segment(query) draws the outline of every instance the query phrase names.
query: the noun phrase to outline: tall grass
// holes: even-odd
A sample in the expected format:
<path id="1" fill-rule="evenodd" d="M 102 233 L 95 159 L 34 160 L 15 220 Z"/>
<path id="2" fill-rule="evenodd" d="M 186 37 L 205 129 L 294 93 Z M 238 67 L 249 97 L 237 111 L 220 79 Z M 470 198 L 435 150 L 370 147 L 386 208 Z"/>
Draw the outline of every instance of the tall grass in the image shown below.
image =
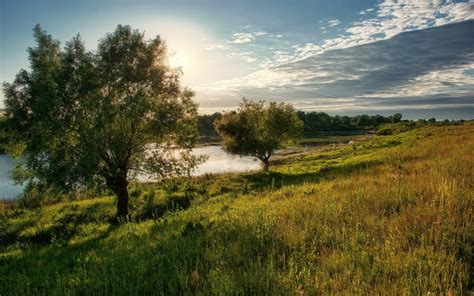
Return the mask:
<path id="1" fill-rule="evenodd" d="M 95 294 L 118 295 L 283 295 L 348 294 L 441 294 L 460 295 L 473 293 L 474 231 L 474 189 L 473 166 L 474 125 L 427 127 L 391 136 L 381 137 L 349 147 L 320 150 L 280 161 L 269 175 L 252 174 L 203 177 L 189 182 L 161 187 L 150 185 L 133 189 L 135 222 L 112 226 L 109 221 L 114 209 L 114 199 L 110 197 L 58 204 L 34 210 L 10 210 L 1 217 L 0 295 L 86 295 Z"/>

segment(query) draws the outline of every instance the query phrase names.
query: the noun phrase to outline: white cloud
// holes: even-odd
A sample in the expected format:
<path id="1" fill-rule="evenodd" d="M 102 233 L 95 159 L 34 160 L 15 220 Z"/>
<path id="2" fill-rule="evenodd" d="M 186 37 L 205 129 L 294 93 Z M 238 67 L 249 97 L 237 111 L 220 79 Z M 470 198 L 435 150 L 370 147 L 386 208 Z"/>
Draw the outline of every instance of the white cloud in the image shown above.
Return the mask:
<path id="1" fill-rule="evenodd" d="M 252 63 L 258 60 L 254 55 L 252 52 L 248 51 L 244 52 L 233 52 L 228 55 L 228 57 L 233 58 L 237 58 L 248 63 Z"/>
<path id="2" fill-rule="evenodd" d="M 328 26 L 330 27 L 334 27 L 340 25 L 341 23 L 342 22 L 338 19 L 332 19 L 334 20 L 329 20 L 328 22 Z"/>
<path id="3" fill-rule="evenodd" d="M 273 59 L 278 63 L 284 63 L 290 61 L 293 57 L 293 55 L 287 52 L 281 51 L 275 51 L 274 54 Z"/>
<path id="4" fill-rule="evenodd" d="M 256 37 L 252 34 L 250 33 L 234 33 L 231 41 L 229 41 L 230 43 L 239 44 L 248 43 L 254 40 L 255 38 Z"/>
<path id="5" fill-rule="evenodd" d="M 232 40 L 228 42 L 230 43 L 239 44 L 249 43 L 253 41 L 258 37 L 264 36 L 268 34 L 269 33 L 261 31 L 258 31 L 254 32 L 248 32 L 234 33 L 232 37 Z"/>
<path id="6" fill-rule="evenodd" d="M 368 8 L 370 9 L 363 10 L 359 12 L 360 15 L 364 15 L 373 11 L 375 10 L 372 8 Z"/>
<path id="7" fill-rule="evenodd" d="M 366 19 L 359 22 L 354 23 L 345 30 L 346 35 L 331 39 L 325 40 L 320 46 L 325 50 L 344 48 L 368 43 L 389 38 L 401 32 L 426 28 L 465 20 L 474 19 L 474 0 L 467 2 L 455 3 L 448 0 L 387 0 L 372 8 L 366 9 L 365 12 L 375 12 L 375 17 Z M 322 53 L 318 46 L 315 51 L 311 51 L 307 50 L 295 53 L 295 60 Z M 335 24 L 338 19 L 327 22 Z M 327 28 L 321 27 L 322 31 Z"/>

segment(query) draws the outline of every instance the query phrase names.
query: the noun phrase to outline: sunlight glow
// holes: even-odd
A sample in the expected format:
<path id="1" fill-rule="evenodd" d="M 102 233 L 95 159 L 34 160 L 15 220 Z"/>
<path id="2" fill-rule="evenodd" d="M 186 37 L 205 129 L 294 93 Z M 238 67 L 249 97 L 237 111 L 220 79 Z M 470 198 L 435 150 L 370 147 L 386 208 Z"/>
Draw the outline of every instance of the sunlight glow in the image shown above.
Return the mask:
<path id="1" fill-rule="evenodd" d="M 179 54 L 177 51 L 174 51 L 170 54 L 169 59 L 169 63 L 171 67 L 175 68 L 179 68 L 183 71 L 188 63 L 188 57 L 184 54 L 180 52 Z"/>

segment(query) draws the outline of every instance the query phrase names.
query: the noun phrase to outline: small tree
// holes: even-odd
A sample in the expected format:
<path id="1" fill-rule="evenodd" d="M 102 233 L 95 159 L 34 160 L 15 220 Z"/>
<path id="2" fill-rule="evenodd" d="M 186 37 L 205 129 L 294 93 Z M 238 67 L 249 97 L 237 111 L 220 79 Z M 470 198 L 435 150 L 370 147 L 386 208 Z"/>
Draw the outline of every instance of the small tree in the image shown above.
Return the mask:
<path id="1" fill-rule="evenodd" d="M 402 114 L 398 113 L 396 113 L 391 116 L 392 123 L 397 123 L 401 122 L 402 116 Z"/>
<path id="2" fill-rule="evenodd" d="M 119 25 L 113 33 L 107 35 L 100 41 L 96 52 L 87 52 L 79 36 L 73 38 L 61 51 L 60 44 L 37 25 L 34 29 L 36 47 L 28 49 L 31 71 L 20 70 L 13 83 L 5 83 L 6 113 L 12 133 L 12 140 L 19 150 L 31 175 L 29 182 L 39 183 L 69 191 L 100 183 L 104 184 L 117 195 L 117 217 L 127 217 L 129 196 L 127 187 L 130 179 L 140 172 L 145 172 L 157 178 L 188 173 L 198 160 L 189 153 L 198 136 L 196 126 L 197 106 L 192 100 L 193 93 L 181 87 L 179 82 L 180 72 L 168 66 L 166 45 L 159 37 L 146 41 L 142 33 L 127 26 Z M 178 157 L 170 145 L 180 146 L 182 154 Z"/>
<path id="3" fill-rule="evenodd" d="M 274 102 L 267 105 L 264 101 L 255 102 L 244 99 L 237 112 L 233 111 L 229 112 L 223 114 L 222 118 L 216 121 L 216 129 L 222 139 L 224 149 L 230 153 L 245 156 L 252 156 L 258 158 L 262 163 L 264 171 L 268 171 L 269 165 L 269 160 L 276 150 L 281 148 L 302 134 L 303 125 L 292 105 L 283 103 L 278 104 Z"/>

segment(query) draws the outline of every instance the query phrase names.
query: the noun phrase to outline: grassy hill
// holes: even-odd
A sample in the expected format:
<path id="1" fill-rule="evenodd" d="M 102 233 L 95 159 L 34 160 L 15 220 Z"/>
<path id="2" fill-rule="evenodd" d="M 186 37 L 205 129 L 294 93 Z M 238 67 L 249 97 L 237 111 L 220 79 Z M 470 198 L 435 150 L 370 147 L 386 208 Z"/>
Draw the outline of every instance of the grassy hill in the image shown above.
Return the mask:
<path id="1" fill-rule="evenodd" d="M 0 295 L 89 295 L 93 294 L 154 295 L 308 295 L 336 293 L 351 294 L 450 294 L 457 295 L 474 293 L 473 263 L 474 259 L 474 124 L 456 126 L 429 126 L 389 136 L 379 136 L 351 145 L 319 148 L 277 160 L 270 174 L 264 175 L 257 173 L 205 176 L 191 180 L 157 185 L 137 185 L 131 190 L 133 222 L 117 225 L 110 224 L 114 211 L 114 198 L 110 196 L 51 205 L 32 210 L 14 208 L 2 213 L 0 224 Z"/>

